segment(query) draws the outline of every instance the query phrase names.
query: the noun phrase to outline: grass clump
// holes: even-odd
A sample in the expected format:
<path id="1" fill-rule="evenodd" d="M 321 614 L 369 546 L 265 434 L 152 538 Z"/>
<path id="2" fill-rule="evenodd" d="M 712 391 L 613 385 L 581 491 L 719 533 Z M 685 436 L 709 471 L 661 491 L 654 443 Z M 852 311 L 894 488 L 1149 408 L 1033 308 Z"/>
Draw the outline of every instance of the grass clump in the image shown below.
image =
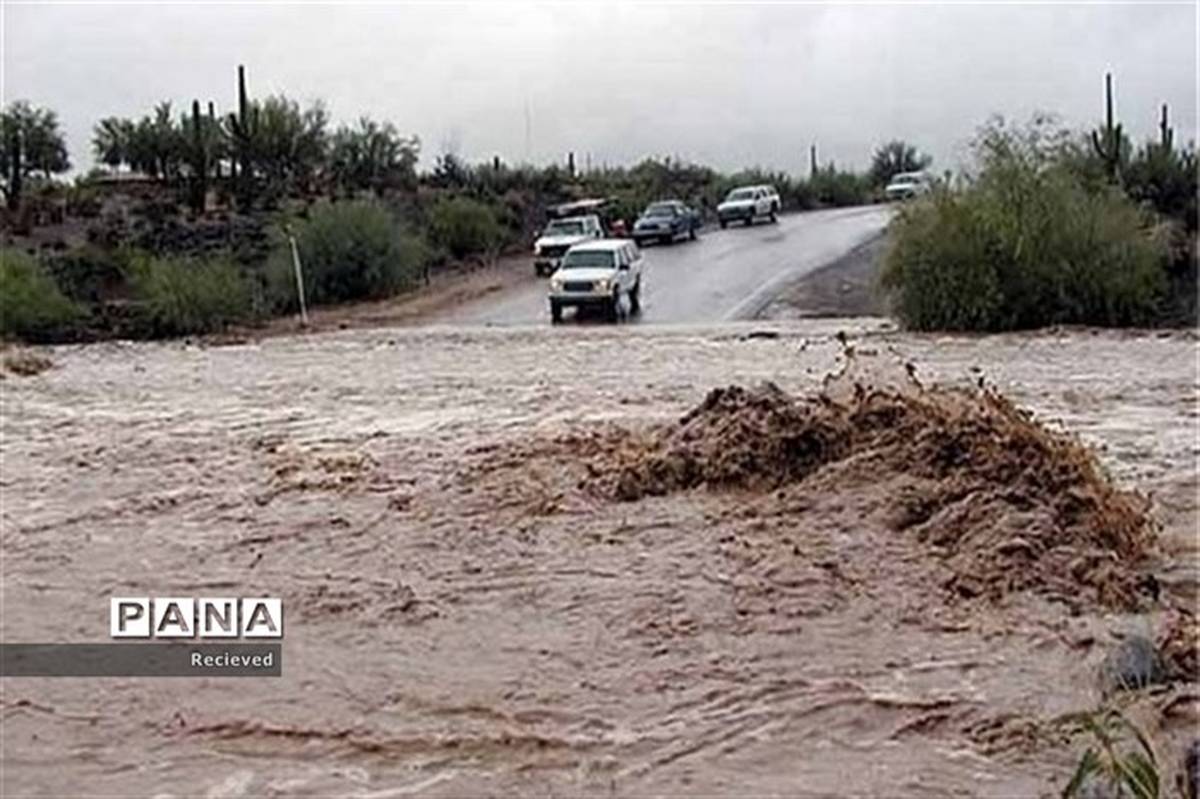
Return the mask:
<path id="1" fill-rule="evenodd" d="M 1037 327 L 1054 324 L 1137 325 L 1154 321 L 1165 290 L 1166 240 L 1151 218 L 1115 187 L 1090 185 L 1071 165 L 1076 146 L 1063 134 L 1049 129 L 1046 120 L 1037 120 L 1027 130 L 1015 130 L 996 122 L 984 128 L 975 146 L 981 170 L 959 190 L 939 189 L 923 200 L 906 205 L 895 220 L 881 280 L 901 321 L 910 328 L 994 331 Z"/>
<path id="2" fill-rule="evenodd" d="M 87 317 L 84 309 L 65 295 L 35 257 L 20 251 L 7 249 L 0 251 L 0 336 L 34 342 L 66 340 Z"/>
<path id="3" fill-rule="evenodd" d="M 250 318 L 252 306 L 250 284 L 235 264 L 226 259 L 156 258 L 141 253 L 130 257 L 127 274 L 140 319 L 146 334 L 153 337 L 210 333 L 221 330 L 232 324 Z"/>
<path id="4" fill-rule="evenodd" d="M 1082 714 L 1074 719 L 1082 730 L 1091 735 L 1092 743 L 1082 756 L 1071 779 L 1061 795 L 1066 799 L 1100 795 L 1127 797 L 1131 799 L 1159 799 L 1161 778 L 1155 753 L 1144 733 L 1117 710 L 1111 710 Z"/>

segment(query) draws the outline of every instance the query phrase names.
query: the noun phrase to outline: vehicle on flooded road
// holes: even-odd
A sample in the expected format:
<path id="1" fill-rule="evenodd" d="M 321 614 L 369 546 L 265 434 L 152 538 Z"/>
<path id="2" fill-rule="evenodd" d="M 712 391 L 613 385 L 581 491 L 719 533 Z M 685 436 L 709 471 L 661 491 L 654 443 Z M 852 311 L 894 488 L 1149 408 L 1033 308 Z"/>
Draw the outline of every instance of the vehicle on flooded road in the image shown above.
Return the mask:
<path id="1" fill-rule="evenodd" d="M 640 246 L 652 241 L 663 243 L 671 243 L 683 235 L 693 241 L 701 224 L 699 213 L 679 200 L 666 200 L 650 204 L 643 212 L 634 225 L 632 236 L 636 243 Z"/>
<path id="2" fill-rule="evenodd" d="M 600 239 L 604 237 L 604 230 L 598 215 L 584 215 L 551 220 L 535 242 L 533 247 L 535 272 L 539 277 L 552 274 L 559 266 L 561 259 L 571 247 L 582 242 Z"/>
<path id="3" fill-rule="evenodd" d="M 886 198 L 890 200 L 898 200 L 911 198 L 923 195 L 929 192 L 932 187 L 932 182 L 928 174 L 923 171 L 899 173 L 892 177 L 884 190 Z"/>
<path id="4" fill-rule="evenodd" d="M 617 321 L 621 313 L 622 297 L 628 298 L 630 313 L 639 313 L 643 270 L 643 257 L 636 243 L 626 239 L 610 239 L 576 245 L 565 254 L 559 267 L 549 281 L 549 302 L 552 323 L 561 322 L 564 308 L 599 308 L 610 321 Z"/>
<path id="5" fill-rule="evenodd" d="M 719 224 L 723 229 L 732 221 L 741 221 L 747 226 L 752 225 L 756 218 L 765 217 L 772 222 L 777 222 L 777 214 L 781 207 L 780 197 L 773 187 L 762 185 L 737 187 L 728 193 L 724 201 L 718 205 L 717 211 Z"/>

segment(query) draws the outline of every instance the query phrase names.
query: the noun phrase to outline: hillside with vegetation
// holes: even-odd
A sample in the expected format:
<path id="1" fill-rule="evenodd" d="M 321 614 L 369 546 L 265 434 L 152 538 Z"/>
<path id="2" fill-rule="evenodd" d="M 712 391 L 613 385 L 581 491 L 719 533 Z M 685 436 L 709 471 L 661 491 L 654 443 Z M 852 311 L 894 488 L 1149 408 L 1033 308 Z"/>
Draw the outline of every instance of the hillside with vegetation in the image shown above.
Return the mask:
<path id="1" fill-rule="evenodd" d="M 611 198 L 615 217 L 632 220 L 647 203 L 665 197 L 683 198 L 709 216 L 730 188 L 743 183 L 775 183 L 787 210 L 861 204 L 875 199 L 879 186 L 871 177 L 817 162 L 815 147 L 807 179 L 758 169 L 729 174 L 670 158 L 645 160 L 634 166 L 578 170 L 571 154 L 562 166 L 514 166 L 498 158 L 473 165 L 448 152 L 438 157 L 430 171 L 418 171 L 421 140 L 401 134 L 395 124 L 366 117 L 334 128 L 322 103 L 304 106 L 286 96 L 251 97 L 244 69 L 238 68 L 236 111 L 221 114 L 212 102 L 193 101 L 182 113 L 165 101 L 139 118 L 107 117 L 95 123 L 92 140 L 97 169 L 69 184 L 55 178 L 71 169 L 55 112 L 18 101 L 3 112 L 3 190 L 6 201 L 0 220 L 6 249 L 0 267 L 0 335 L 34 341 L 63 341 L 113 337 L 156 337 L 216 331 L 234 323 L 253 323 L 297 309 L 292 237 L 306 278 L 307 302 L 316 305 L 383 298 L 422 287 L 439 270 L 472 268 L 529 246 L 550 205 L 585 197 Z"/>

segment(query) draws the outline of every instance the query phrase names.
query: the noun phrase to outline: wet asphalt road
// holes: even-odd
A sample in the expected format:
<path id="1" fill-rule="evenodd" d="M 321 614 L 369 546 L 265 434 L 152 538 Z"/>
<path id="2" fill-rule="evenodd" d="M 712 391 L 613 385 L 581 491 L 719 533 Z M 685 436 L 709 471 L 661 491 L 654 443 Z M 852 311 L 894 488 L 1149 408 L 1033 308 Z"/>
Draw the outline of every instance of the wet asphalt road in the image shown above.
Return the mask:
<path id="1" fill-rule="evenodd" d="M 752 318 L 786 283 L 833 261 L 883 229 L 891 215 L 891 209 L 881 205 L 810 212 L 783 216 L 774 224 L 763 220 L 748 228 L 740 225 L 703 231 L 696 241 L 680 241 L 671 245 L 646 246 L 642 313 L 626 321 L 645 323 L 684 323 L 713 322 Z M 505 292 L 492 294 L 458 308 L 439 322 L 511 325 L 549 322 L 545 281 L 526 282 Z M 565 323 L 576 321 L 569 310 Z"/>

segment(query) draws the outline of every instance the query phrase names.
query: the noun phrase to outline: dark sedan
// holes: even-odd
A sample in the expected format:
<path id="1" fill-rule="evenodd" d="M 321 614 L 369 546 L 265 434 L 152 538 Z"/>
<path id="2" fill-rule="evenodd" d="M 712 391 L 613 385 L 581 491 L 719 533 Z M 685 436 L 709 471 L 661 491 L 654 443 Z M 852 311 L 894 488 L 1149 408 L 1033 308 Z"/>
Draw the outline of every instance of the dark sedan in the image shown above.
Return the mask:
<path id="1" fill-rule="evenodd" d="M 649 205 L 635 223 L 632 236 L 639 246 L 651 241 L 670 243 L 682 235 L 694 240 L 701 223 L 699 214 L 680 201 L 670 200 L 653 203 Z"/>

